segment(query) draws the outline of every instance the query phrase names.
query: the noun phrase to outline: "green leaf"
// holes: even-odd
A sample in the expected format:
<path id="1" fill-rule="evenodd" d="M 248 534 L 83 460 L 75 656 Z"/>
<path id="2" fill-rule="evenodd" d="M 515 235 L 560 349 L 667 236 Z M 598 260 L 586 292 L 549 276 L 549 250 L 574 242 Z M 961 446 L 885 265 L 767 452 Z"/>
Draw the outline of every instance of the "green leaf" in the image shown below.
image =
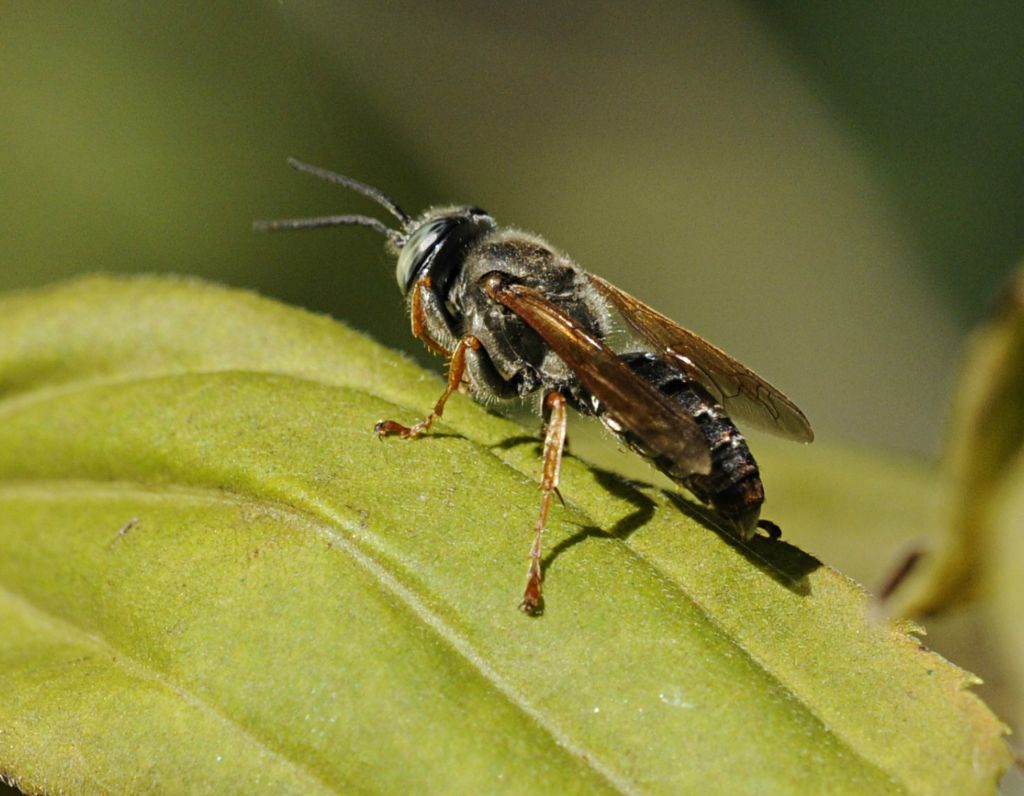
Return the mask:
<path id="1" fill-rule="evenodd" d="M 959 379 L 953 421 L 946 453 L 950 498 L 947 536 L 940 542 L 934 558 L 908 586 L 897 607 L 904 615 L 933 615 L 967 603 L 991 592 L 994 567 L 1020 546 L 1019 527 L 996 503 L 1010 500 L 1004 482 L 1009 476 L 1011 487 L 1018 486 L 1012 477 L 1016 471 L 1014 465 L 1024 447 L 1024 268 L 1009 281 L 994 315 L 972 334 Z M 1013 622 L 1019 622 L 1019 610 L 1013 612 Z M 1019 588 L 1012 588 L 1014 600 L 1019 596 Z"/>
<path id="2" fill-rule="evenodd" d="M 1007 284 L 994 314 L 972 335 L 961 371 L 947 455 L 950 508 L 945 537 L 937 540 L 935 556 L 909 583 L 894 607 L 906 616 L 947 613 L 968 603 L 978 603 L 982 636 L 988 641 L 999 664 L 1006 708 L 1016 727 L 1024 726 L 1024 635 L 1020 619 L 1024 606 L 1019 585 L 1024 581 L 1024 397 L 1024 269 L 1019 269 Z"/>
<path id="3" fill-rule="evenodd" d="M 997 530 L 995 540 L 999 552 L 987 565 L 992 599 L 986 604 L 986 628 L 990 633 L 999 661 L 1006 670 L 1008 713 L 1017 732 L 1024 727 L 1024 626 L 1020 621 L 1024 607 L 1024 600 L 1021 595 L 1021 585 L 1024 581 L 1024 454 L 1019 454 L 1009 466 L 993 496 L 991 518 Z"/>
<path id="4" fill-rule="evenodd" d="M 441 381 L 335 322 L 240 292 L 188 281 L 89 279 L 0 300 L 0 687 L 0 770 L 32 792 L 510 792 L 991 793 L 1008 759 L 1002 726 L 968 689 L 974 678 L 919 646 L 910 626 L 867 623 L 862 589 L 789 544 L 760 538 L 743 547 L 692 520 L 680 496 L 613 477 L 568 458 L 547 538 L 547 613 L 533 620 L 516 611 L 537 504 L 538 447 L 532 435 L 456 396 L 437 432 L 414 442 L 374 439 L 371 426 L 382 417 L 415 420 L 437 399 Z"/>

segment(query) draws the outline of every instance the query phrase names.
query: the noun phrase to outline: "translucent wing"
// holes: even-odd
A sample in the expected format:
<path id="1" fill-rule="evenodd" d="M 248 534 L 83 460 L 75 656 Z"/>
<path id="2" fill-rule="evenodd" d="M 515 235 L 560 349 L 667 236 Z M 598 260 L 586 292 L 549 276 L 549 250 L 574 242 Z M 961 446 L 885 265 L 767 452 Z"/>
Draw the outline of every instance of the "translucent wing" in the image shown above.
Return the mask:
<path id="1" fill-rule="evenodd" d="M 811 442 L 814 436 L 808 420 L 801 410 L 779 390 L 773 387 L 751 370 L 696 334 L 682 327 L 636 298 L 593 274 L 587 274 L 596 289 L 608 299 L 635 332 L 655 347 L 655 352 L 664 357 L 707 388 L 734 419 L 742 419 L 763 430 L 801 442 Z"/>
<path id="2" fill-rule="evenodd" d="M 514 312 L 533 328 L 570 368 L 583 386 L 603 404 L 610 418 L 633 434 L 651 458 L 665 457 L 682 469 L 705 475 L 710 472 L 710 454 L 705 438 L 694 420 L 653 386 L 640 378 L 606 345 L 577 326 L 574 321 L 540 292 L 528 286 L 503 281 L 500 275 L 494 274 L 485 281 L 485 289 L 492 298 Z"/>

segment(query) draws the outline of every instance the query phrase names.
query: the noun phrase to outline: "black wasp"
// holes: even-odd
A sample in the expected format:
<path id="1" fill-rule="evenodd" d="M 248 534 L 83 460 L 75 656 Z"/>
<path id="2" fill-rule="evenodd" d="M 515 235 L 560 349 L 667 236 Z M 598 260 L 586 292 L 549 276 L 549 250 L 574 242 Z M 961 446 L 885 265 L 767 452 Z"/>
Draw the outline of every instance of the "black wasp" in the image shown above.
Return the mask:
<path id="1" fill-rule="evenodd" d="M 377 436 L 418 437 L 441 416 L 449 396 L 465 384 L 473 398 L 484 403 L 540 393 L 545 422 L 541 508 L 535 527 L 522 610 L 533 616 L 542 611 L 541 541 L 553 493 L 557 490 L 566 430 L 567 407 L 598 418 L 614 435 L 712 508 L 723 523 L 747 540 L 759 525 L 777 537 L 778 527 L 759 518 L 764 492 L 758 468 L 743 437 L 726 412 L 762 429 L 806 443 L 814 438 L 806 416 L 786 396 L 724 352 L 603 279 L 588 273 L 540 238 L 514 229 L 501 229 L 483 209 L 471 206 L 433 208 L 413 219 L 381 191 L 350 178 L 291 159 L 291 167 L 355 191 L 376 201 L 400 222 L 397 230 L 368 215 L 342 215 L 257 223 L 259 230 L 290 230 L 342 225 L 366 225 L 383 234 L 397 263 L 396 278 L 407 301 L 413 334 L 432 352 L 450 358 L 447 386 L 430 415 L 410 428 L 388 419 L 375 425 Z M 607 345 L 615 313 L 639 341 L 639 349 L 619 354 Z"/>

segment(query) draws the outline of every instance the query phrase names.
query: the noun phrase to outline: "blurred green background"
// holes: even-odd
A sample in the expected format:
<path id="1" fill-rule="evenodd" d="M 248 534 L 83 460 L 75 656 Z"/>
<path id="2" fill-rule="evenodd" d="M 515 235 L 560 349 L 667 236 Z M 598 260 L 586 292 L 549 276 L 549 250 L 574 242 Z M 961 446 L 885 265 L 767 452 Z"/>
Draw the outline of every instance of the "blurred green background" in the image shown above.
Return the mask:
<path id="1" fill-rule="evenodd" d="M 292 155 L 377 185 L 413 214 L 433 203 L 479 203 L 501 222 L 539 233 L 581 262 L 732 353 L 785 390 L 808 413 L 823 445 L 884 449 L 927 463 L 940 450 L 963 338 L 983 316 L 1024 247 L 1024 2 L 861 3 L 759 2 L 612 4 L 333 3 L 286 1 L 230 4 L 4 3 L 0 31 L 0 290 L 26 288 L 92 271 L 193 274 L 247 288 L 335 316 L 443 372 L 412 337 L 380 237 L 362 228 L 267 236 L 251 232 L 252 219 L 376 211 L 368 201 L 288 170 L 284 158 Z M 860 537 L 809 548 L 868 583 L 891 552 Z M 971 666 L 974 626 L 953 627 Z M 788 524 L 796 543 L 813 518 Z M 935 489 L 914 466 L 915 490 Z M 858 459 L 851 472 L 868 473 L 873 460 Z M 886 503 L 895 516 L 902 510 L 898 495 Z M 781 484 L 778 495 L 808 486 Z"/>
<path id="2" fill-rule="evenodd" d="M 295 155 L 377 184 L 413 213 L 432 203 L 473 201 L 502 221 L 540 233 L 579 260 L 725 348 L 783 388 L 809 413 L 820 438 L 929 454 L 938 451 L 960 344 L 1024 246 L 1024 3 L 861 4 L 811 2 L 618 4 L 325 3 L 286 2 L 241 4 L 5 3 L 0 34 L 0 161 L 1 289 L 28 287 L 85 272 L 176 272 L 242 285 L 340 318 L 385 342 L 423 356 L 409 334 L 391 269 L 373 232 L 349 229 L 284 236 L 254 235 L 251 219 L 372 209 L 366 201 L 287 170 L 284 157 Z"/>

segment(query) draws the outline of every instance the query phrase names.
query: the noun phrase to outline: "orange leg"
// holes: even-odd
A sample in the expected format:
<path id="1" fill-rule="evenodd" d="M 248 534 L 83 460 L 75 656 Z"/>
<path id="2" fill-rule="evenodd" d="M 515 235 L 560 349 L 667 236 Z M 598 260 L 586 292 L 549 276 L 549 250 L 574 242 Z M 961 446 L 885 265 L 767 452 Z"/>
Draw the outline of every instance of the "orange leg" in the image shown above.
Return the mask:
<path id="1" fill-rule="evenodd" d="M 412 294 L 410 318 L 411 324 L 411 330 L 414 337 L 422 340 L 425 345 L 432 353 L 447 357 L 453 354 L 446 349 L 427 332 L 424 312 L 422 302 L 422 291 L 431 289 L 431 281 L 429 276 L 424 276 L 417 281 Z"/>
<path id="2" fill-rule="evenodd" d="M 465 355 L 467 347 L 476 350 L 480 348 L 480 341 L 472 335 L 467 335 L 459 340 L 451 359 L 449 370 L 447 387 L 435 406 L 433 412 L 425 419 L 411 427 L 405 426 L 395 421 L 389 420 L 382 420 L 375 425 L 374 432 L 378 437 L 395 435 L 405 438 L 415 438 L 428 430 L 436 420 L 442 416 L 446 402 L 462 383 L 466 368 Z"/>
<path id="3" fill-rule="evenodd" d="M 546 528 L 552 495 L 558 493 L 559 474 L 566 433 L 567 418 L 566 399 L 561 393 L 551 392 L 545 398 L 545 407 L 549 413 L 543 450 L 543 474 L 541 482 L 542 499 L 540 512 L 536 523 L 534 540 L 531 549 L 527 583 L 520 608 L 529 615 L 536 616 L 543 612 L 541 557 L 541 545 L 543 532 Z"/>

